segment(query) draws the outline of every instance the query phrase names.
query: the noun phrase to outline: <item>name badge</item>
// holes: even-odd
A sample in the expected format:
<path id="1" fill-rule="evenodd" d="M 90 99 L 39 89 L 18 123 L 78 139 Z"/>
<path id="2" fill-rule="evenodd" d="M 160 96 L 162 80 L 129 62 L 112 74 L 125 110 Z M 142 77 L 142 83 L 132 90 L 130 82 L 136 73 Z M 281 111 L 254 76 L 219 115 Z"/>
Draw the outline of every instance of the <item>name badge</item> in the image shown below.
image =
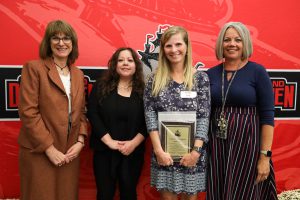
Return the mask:
<path id="1" fill-rule="evenodd" d="M 181 91 L 180 95 L 182 99 L 183 98 L 195 98 L 197 96 L 197 92 L 195 91 Z"/>

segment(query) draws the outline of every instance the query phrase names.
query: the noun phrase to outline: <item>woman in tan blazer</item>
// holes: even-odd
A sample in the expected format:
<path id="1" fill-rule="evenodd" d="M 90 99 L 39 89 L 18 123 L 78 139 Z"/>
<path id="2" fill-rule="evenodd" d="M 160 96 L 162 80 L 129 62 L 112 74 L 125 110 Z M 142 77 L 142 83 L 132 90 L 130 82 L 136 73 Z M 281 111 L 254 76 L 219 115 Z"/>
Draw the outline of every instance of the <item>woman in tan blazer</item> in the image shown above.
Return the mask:
<path id="1" fill-rule="evenodd" d="M 18 140 L 20 146 L 19 157 L 19 166 L 21 181 L 21 200 L 74 200 L 78 199 L 79 155 L 84 145 L 84 141 L 87 135 L 87 127 L 85 113 L 85 104 L 84 79 L 82 71 L 73 65 L 78 56 L 78 48 L 77 35 L 71 26 L 67 23 L 61 20 L 57 20 L 49 23 L 46 29 L 44 37 L 40 45 L 40 60 L 30 61 L 23 66 L 20 90 L 19 113 L 22 124 Z"/>

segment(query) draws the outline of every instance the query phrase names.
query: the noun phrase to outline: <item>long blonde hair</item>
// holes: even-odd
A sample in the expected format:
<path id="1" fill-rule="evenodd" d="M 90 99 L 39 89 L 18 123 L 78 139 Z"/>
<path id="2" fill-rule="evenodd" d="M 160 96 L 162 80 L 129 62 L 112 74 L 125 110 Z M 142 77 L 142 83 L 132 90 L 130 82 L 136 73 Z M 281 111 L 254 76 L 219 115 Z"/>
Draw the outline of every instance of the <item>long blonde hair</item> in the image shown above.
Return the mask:
<path id="1" fill-rule="evenodd" d="M 192 58 L 192 54 L 191 43 L 187 32 L 183 27 L 179 26 L 172 26 L 163 33 L 160 43 L 160 49 L 159 53 L 158 66 L 155 73 L 152 88 L 152 94 L 153 96 L 157 96 L 162 89 L 166 87 L 170 80 L 170 76 L 171 68 L 170 63 L 166 56 L 164 51 L 164 47 L 167 41 L 174 35 L 180 33 L 187 47 L 187 50 L 185 58 L 184 67 L 184 86 L 189 90 L 191 90 L 193 86 L 193 76 L 192 69 L 193 71 Z"/>

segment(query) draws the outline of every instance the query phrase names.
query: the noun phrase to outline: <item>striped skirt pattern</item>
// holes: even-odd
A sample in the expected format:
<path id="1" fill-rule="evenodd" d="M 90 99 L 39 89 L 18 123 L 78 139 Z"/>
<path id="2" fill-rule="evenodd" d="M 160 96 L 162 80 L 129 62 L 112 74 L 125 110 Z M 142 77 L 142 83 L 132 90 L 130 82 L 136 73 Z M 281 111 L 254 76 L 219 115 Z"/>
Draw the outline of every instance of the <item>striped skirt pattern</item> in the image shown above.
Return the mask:
<path id="1" fill-rule="evenodd" d="M 260 139 L 259 118 L 255 107 L 225 107 L 225 115 L 228 120 L 228 124 L 227 139 L 221 139 L 216 136 L 216 120 L 220 114 L 221 109 L 217 108 L 213 109 L 210 127 L 208 151 L 209 155 L 208 171 L 207 200 L 272 200 L 277 199 L 274 171 L 272 161 L 270 161 L 270 174 L 267 180 L 255 185 L 255 181 L 257 176 L 257 164 L 260 154 Z"/>

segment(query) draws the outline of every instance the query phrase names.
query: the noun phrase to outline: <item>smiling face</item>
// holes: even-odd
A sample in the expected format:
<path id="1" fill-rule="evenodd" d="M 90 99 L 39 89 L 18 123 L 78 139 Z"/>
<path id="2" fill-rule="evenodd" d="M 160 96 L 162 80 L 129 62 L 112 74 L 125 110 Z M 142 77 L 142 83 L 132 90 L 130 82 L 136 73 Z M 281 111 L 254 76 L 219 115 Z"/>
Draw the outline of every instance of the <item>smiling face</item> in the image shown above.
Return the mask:
<path id="1" fill-rule="evenodd" d="M 121 79 L 132 79 L 132 77 L 134 74 L 136 70 L 136 67 L 134 59 L 130 51 L 128 50 L 125 50 L 121 51 L 118 57 L 117 68 L 116 66 L 116 71 L 119 75 Z"/>
<path id="2" fill-rule="evenodd" d="M 237 31 L 233 28 L 228 28 L 224 36 L 223 43 L 223 54 L 225 59 L 230 60 L 240 60 L 242 59 L 243 47 L 243 42 L 241 37 Z"/>
<path id="3" fill-rule="evenodd" d="M 72 50 L 72 41 L 70 37 L 65 35 L 64 33 L 60 33 L 51 37 L 50 42 L 52 52 L 52 56 L 57 59 L 61 60 L 62 59 L 67 59 Z"/>
<path id="4" fill-rule="evenodd" d="M 165 43 L 164 48 L 164 52 L 167 58 L 171 64 L 172 65 L 178 64 L 182 64 L 183 65 L 185 61 L 185 57 L 187 52 L 187 46 L 183 39 L 182 34 L 178 33 L 170 37 L 170 39 Z"/>

